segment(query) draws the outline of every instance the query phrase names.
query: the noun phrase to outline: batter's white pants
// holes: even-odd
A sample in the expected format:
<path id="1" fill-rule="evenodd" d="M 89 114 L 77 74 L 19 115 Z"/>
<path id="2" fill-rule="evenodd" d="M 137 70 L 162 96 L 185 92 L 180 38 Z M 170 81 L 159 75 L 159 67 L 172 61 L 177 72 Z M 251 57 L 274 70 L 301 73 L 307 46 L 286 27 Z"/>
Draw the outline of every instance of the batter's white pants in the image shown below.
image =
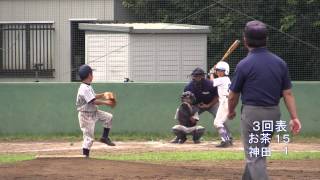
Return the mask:
<path id="1" fill-rule="evenodd" d="M 111 128 L 112 126 L 112 121 L 113 115 L 107 112 L 99 110 L 98 110 L 94 112 L 79 112 L 78 115 L 79 122 L 80 128 L 83 133 L 83 143 L 82 148 L 89 149 L 90 149 L 93 143 L 94 139 L 94 134 L 95 124 L 98 120 L 102 122 L 103 122 L 103 127 L 107 128 Z"/>
<path id="2" fill-rule="evenodd" d="M 216 116 L 213 123 L 214 127 L 218 128 L 222 128 L 224 127 L 224 123 L 229 119 L 227 118 L 228 112 L 228 99 L 226 98 L 222 98 L 224 99 L 219 99 L 219 105 Z"/>

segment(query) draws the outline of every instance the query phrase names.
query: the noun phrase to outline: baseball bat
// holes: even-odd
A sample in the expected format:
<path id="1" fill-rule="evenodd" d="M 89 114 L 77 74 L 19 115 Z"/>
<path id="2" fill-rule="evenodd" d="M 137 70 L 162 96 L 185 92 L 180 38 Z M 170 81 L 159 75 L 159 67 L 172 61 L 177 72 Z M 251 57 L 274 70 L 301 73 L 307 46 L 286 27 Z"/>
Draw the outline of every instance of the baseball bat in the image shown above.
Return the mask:
<path id="1" fill-rule="evenodd" d="M 239 40 L 235 40 L 231 46 L 229 48 L 220 61 L 225 61 L 230 54 L 239 46 L 240 42 Z"/>

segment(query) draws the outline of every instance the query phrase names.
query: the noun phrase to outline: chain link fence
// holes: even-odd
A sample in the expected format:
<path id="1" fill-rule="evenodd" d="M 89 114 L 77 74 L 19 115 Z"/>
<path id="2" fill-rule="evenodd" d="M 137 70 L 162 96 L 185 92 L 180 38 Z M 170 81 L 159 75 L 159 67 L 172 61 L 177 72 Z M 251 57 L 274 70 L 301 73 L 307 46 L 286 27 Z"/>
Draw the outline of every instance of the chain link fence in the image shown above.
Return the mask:
<path id="1" fill-rule="evenodd" d="M 307 81 L 320 80 L 320 16 L 319 12 L 320 6 L 320 1 L 307 1 L 285 0 L 274 1 L 248 0 L 233 0 L 206 0 L 202 1 L 180 0 L 156 0 L 152 1 L 142 0 L 138 1 L 130 0 L 124 0 L 123 3 L 134 16 L 134 22 L 157 22 L 178 23 L 200 25 L 206 25 L 212 27 L 212 32 L 208 35 L 207 60 L 208 69 L 221 59 L 223 55 L 233 41 L 237 39 L 242 40 L 242 34 L 246 22 L 257 19 L 267 24 L 269 31 L 268 48 L 286 61 L 288 65 L 292 80 L 301 81 Z M 241 46 L 231 54 L 228 60 L 231 67 L 231 73 L 233 72 L 236 65 L 248 52 L 242 43 Z"/>

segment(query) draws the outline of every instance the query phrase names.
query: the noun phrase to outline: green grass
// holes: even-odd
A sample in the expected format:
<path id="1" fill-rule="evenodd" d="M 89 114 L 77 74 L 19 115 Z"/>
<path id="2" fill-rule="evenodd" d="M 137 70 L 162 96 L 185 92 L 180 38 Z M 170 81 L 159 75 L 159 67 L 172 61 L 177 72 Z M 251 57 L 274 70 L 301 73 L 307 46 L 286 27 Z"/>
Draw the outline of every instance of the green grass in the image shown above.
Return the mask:
<path id="1" fill-rule="evenodd" d="M 25 141 L 82 141 L 82 133 L 80 132 L 78 133 L 71 133 L 67 134 L 63 133 L 57 134 L 40 135 L 28 134 L 20 134 L 12 135 L 0 134 L 0 141 L 4 142 Z M 117 141 L 158 141 L 162 140 L 169 141 L 174 137 L 172 133 L 150 133 L 128 132 L 124 132 L 122 133 L 110 133 L 112 140 Z M 294 136 L 290 135 L 290 139 L 295 142 L 310 143 L 320 143 L 320 135 L 309 134 L 305 135 Z M 215 132 L 207 132 L 202 138 L 202 140 L 206 141 L 219 140 L 218 134 Z M 234 135 L 234 139 L 239 140 L 241 135 L 235 133 Z M 96 138 L 100 137 L 101 133 L 96 132 L 95 136 Z"/>
<path id="2" fill-rule="evenodd" d="M 9 163 L 13 163 L 18 162 L 20 161 L 31 160 L 35 159 L 35 155 L 27 154 L 0 154 L 0 164 Z"/>
<path id="3" fill-rule="evenodd" d="M 113 154 L 112 156 L 101 156 L 96 158 L 101 159 L 110 160 L 133 161 L 209 161 L 232 160 L 243 160 L 244 156 L 243 152 L 230 152 L 216 151 L 212 152 L 206 151 L 201 151 L 199 152 L 151 152 L 135 154 L 121 154 L 117 155 Z M 320 159 L 320 152 L 289 152 L 287 155 L 283 152 L 272 152 L 272 156 L 267 159 L 276 160 L 299 160 L 316 159 Z"/>
<path id="4" fill-rule="evenodd" d="M 115 154 L 103 156 L 97 156 L 92 158 L 107 160 L 128 161 L 154 162 L 187 161 L 211 161 L 234 160 L 243 160 L 244 156 L 243 152 L 236 152 L 214 151 L 200 151 L 198 152 L 152 152 L 133 154 L 134 153 L 122 154 Z M 290 152 L 286 155 L 285 153 L 277 152 L 273 152 L 271 157 L 267 158 L 273 160 L 311 160 L 320 159 L 320 152 Z M 0 164 L 14 163 L 22 161 L 31 160 L 35 159 L 35 155 L 29 154 L 0 154 Z"/>
<path id="5" fill-rule="evenodd" d="M 64 133 L 58 134 L 39 135 L 29 134 L 18 134 L 12 135 L 0 134 L 0 141 L 12 142 L 13 141 L 25 141 L 23 140 L 30 141 L 65 141 L 63 140 L 70 141 L 81 141 L 82 139 L 82 134 L 80 131 L 79 133 L 63 134 Z M 174 137 L 172 133 L 141 133 L 129 132 L 126 132 L 122 133 L 111 133 L 110 135 L 113 141 L 151 141 L 168 140 L 172 139 Z M 217 135 L 207 134 L 203 135 L 203 140 L 212 140 L 212 137 L 217 137 L 218 139 Z M 101 136 L 101 133 L 97 132 L 96 131 L 95 136 L 97 138 Z"/>
<path id="6" fill-rule="evenodd" d="M 82 135 L 81 133 L 77 134 L 66 134 L 63 133 L 59 134 L 51 134 L 47 135 L 25 134 L 7 135 L 3 134 L 0 135 L 0 141 L 5 142 L 25 141 L 81 141 L 82 139 Z"/>

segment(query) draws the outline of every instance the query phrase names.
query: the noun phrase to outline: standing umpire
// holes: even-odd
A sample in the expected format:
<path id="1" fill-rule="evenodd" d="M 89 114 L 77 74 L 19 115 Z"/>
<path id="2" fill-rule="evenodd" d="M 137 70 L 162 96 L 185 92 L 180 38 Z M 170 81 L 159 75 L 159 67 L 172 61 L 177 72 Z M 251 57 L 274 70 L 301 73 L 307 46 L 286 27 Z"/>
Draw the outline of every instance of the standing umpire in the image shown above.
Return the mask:
<path id="1" fill-rule="evenodd" d="M 241 93 L 242 106 L 241 111 L 241 129 L 246 159 L 246 164 L 244 173 L 242 179 L 249 180 L 263 180 L 268 179 L 266 167 L 266 159 L 264 155 L 252 156 L 251 152 L 251 148 L 254 144 L 261 151 L 261 149 L 268 147 L 269 143 L 264 143 L 259 140 L 250 144 L 250 138 L 252 138 L 252 134 L 263 134 L 264 132 L 263 122 L 266 120 L 271 121 L 274 128 L 275 123 L 280 120 L 280 110 L 278 105 L 281 97 L 283 98 L 291 117 L 290 124 L 292 132 L 295 134 L 299 133 L 301 126 L 296 110 L 295 99 L 291 91 L 292 84 L 290 80 L 287 66 L 285 62 L 266 48 L 267 34 L 267 29 L 265 24 L 259 21 L 251 21 L 246 24 L 243 35 L 245 47 L 250 51 L 247 56 L 237 65 L 231 85 L 228 103 L 229 107 L 229 112 L 228 117 L 231 119 L 235 117 L 235 106 L 236 108 Z M 269 134 L 272 136 L 273 132 Z"/>

